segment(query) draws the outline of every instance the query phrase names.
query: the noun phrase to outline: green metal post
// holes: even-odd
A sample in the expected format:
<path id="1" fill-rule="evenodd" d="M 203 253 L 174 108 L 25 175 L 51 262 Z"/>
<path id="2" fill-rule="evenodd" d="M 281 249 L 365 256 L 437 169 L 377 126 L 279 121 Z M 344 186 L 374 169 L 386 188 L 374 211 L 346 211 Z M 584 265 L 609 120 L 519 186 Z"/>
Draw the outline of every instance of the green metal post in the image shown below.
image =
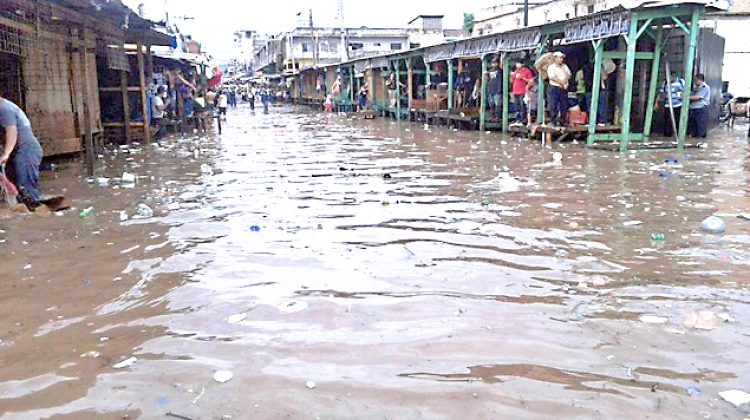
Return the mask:
<path id="1" fill-rule="evenodd" d="M 424 62 L 426 70 L 426 86 L 427 84 L 425 91 L 427 91 L 431 83 L 431 64 L 425 61 Z"/>
<path id="2" fill-rule="evenodd" d="M 401 86 L 400 73 L 400 63 L 398 58 L 396 61 L 396 90 L 397 108 L 397 120 L 401 120 L 401 89 L 400 84 Z"/>
<path id="3" fill-rule="evenodd" d="M 589 120 L 587 144 L 594 144 L 597 123 L 597 119 L 599 104 L 599 98 L 601 90 L 601 75 L 604 47 L 604 40 L 598 40 L 593 42 L 595 49 L 595 55 L 594 72 L 592 82 L 592 97 L 589 112 Z"/>
<path id="4" fill-rule="evenodd" d="M 688 116 L 691 90 L 692 90 L 695 53 L 700 29 L 699 26 L 699 21 L 701 6 L 693 6 L 692 10 L 689 45 L 685 60 L 684 76 L 685 82 L 685 88 L 683 92 L 682 104 L 680 118 L 680 124 L 678 134 L 678 149 L 682 150 L 684 148 L 687 131 L 688 121 Z"/>
<path id="5" fill-rule="evenodd" d="M 509 94 L 510 62 L 507 53 L 503 53 L 502 62 L 502 78 L 503 83 L 502 102 L 503 109 L 502 112 L 502 126 L 503 132 L 509 132 Z"/>
<path id="6" fill-rule="evenodd" d="M 488 75 L 487 68 L 487 61 L 485 56 L 481 56 L 481 82 L 480 105 L 480 110 L 479 131 L 485 131 L 486 119 L 487 97 L 487 79 Z"/>
<path id="7" fill-rule="evenodd" d="M 662 53 L 661 44 L 663 35 L 663 31 L 661 27 L 659 27 L 654 40 L 655 48 L 651 71 L 651 78 L 649 86 L 649 91 L 648 95 L 646 113 L 643 132 L 645 142 L 650 138 L 653 118 L 654 106 L 657 94 L 661 53 Z"/>
<path id="8" fill-rule="evenodd" d="M 620 151 L 623 152 L 627 151 L 628 145 L 630 139 L 632 99 L 634 80 L 635 55 L 637 46 L 638 18 L 637 13 L 633 13 L 631 17 L 629 32 L 627 36 L 626 78 L 623 96 L 622 119 L 620 146 Z"/>
<path id="9" fill-rule="evenodd" d="M 453 100 L 454 94 L 453 90 L 454 84 L 453 61 L 452 58 L 447 60 L 448 70 L 448 90 L 447 88 L 448 96 L 448 110 L 453 110 Z"/>
<path id="10" fill-rule="evenodd" d="M 545 115 L 546 105 L 545 84 L 540 71 L 538 78 L 537 101 L 537 123 L 541 125 L 545 123 L 546 116 Z M 548 35 L 545 35 L 540 43 L 540 45 L 536 52 L 537 57 L 535 58 L 539 59 L 545 52 L 548 40 Z"/>
<path id="11" fill-rule="evenodd" d="M 376 108 L 373 108 L 376 101 L 376 91 L 375 87 L 376 81 L 375 74 L 375 70 L 371 65 L 370 67 L 370 85 L 368 90 L 371 96 L 370 103 L 371 108 L 374 109 Z"/>

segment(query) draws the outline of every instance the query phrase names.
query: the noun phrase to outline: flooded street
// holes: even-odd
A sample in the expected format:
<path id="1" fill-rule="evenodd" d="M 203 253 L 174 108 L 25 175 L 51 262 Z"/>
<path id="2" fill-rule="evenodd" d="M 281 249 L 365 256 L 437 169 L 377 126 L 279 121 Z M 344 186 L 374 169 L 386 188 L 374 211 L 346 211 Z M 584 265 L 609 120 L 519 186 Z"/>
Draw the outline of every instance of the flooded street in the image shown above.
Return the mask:
<path id="1" fill-rule="evenodd" d="M 58 171 L 43 173 L 42 191 L 65 194 L 77 209 L 57 214 L 0 215 L 0 252 L 3 258 L 0 286 L 0 416 L 10 419 L 167 418 L 168 412 L 189 419 L 298 419 L 611 418 L 744 418 L 749 414 L 719 398 L 719 392 L 734 389 L 750 392 L 750 326 L 750 221 L 737 216 L 750 212 L 750 149 L 743 124 L 730 133 L 716 128 L 706 149 L 619 154 L 567 143 L 546 148 L 534 141 L 383 119 L 361 120 L 310 112 L 302 108 L 280 107 L 265 115 L 241 106 L 225 122 L 223 136 L 198 136 L 107 150 L 99 158 L 98 180 L 87 181 L 79 162 L 61 163 Z M 713 213 L 727 224 L 724 235 L 703 234 L 700 223 Z M 134 218 L 141 203 L 153 208 L 155 218 Z M 133 186 L 119 180 L 125 170 L 140 177 Z M 217 371 L 230 371 L 234 377 L 222 384 L 213 378 Z M 91 205 L 93 215 L 81 219 L 78 212 Z M 561 164 L 553 162 L 553 152 L 562 153 Z"/>

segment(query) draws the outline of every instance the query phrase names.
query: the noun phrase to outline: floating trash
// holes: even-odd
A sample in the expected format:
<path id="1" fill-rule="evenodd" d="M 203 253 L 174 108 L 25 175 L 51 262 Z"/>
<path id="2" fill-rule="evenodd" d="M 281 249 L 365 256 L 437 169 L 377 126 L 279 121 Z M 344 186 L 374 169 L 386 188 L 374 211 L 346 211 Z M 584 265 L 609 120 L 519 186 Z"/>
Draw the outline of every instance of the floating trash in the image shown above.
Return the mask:
<path id="1" fill-rule="evenodd" d="M 234 374 L 230 371 L 225 370 L 221 370 L 214 373 L 213 378 L 216 382 L 223 383 L 225 383 L 229 381 L 233 378 Z"/>
<path id="2" fill-rule="evenodd" d="M 707 233 L 716 234 L 721 234 L 725 232 L 726 226 L 724 220 L 716 216 L 709 216 L 708 218 L 704 219 L 701 225 L 702 230 Z"/>

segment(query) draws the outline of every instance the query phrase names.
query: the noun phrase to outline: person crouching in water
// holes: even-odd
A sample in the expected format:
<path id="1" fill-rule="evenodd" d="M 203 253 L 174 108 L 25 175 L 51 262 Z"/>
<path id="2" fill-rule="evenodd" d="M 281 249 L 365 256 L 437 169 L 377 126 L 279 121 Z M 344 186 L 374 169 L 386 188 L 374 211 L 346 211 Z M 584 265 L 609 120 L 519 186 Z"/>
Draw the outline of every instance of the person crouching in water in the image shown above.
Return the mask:
<path id="1" fill-rule="evenodd" d="M 5 135 L 2 153 L 0 157 L 0 165 L 4 167 L 10 160 L 13 168 L 12 178 L 19 189 L 20 199 L 31 211 L 40 205 L 41 195 L 38 189 L 39 175 L 39 169 L 43 154 L 41 145 L 33 133 L 31 124 L 25 113 L 14 103 L 0 96 L 0 126 L 4 129 Z"/>

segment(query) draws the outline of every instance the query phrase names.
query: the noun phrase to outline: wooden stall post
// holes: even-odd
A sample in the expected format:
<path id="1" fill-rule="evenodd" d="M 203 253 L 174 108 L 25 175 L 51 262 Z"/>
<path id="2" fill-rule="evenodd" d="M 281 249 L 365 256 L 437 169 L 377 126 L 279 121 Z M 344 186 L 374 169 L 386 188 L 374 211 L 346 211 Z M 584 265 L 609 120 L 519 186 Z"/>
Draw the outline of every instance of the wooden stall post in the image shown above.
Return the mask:
<path id="1" fill-rule="evenodd" d="M 94 164 L 96 153 L 95 155 L 91 123 L 91 114 L 89 102 L 90 98 L 89 93 L 89 79 L 87 57 L 87 45 L 85 37 L 85 25 L 79 28 L 79 34 L 80 42 L 78 50 L 81 70 L 81 85 L 84 120 L 85 146 L 86 167 L 88 176 L 95 176 Z"/>
<path id="2" fill-rule="evenodd" d="M 662 50 L 663 29 L 659 26 L 654 41 L 654 56 L 652 62 L 651 72 L 647 102 L 647 106 L 643 132 L 644 138 L 644 142 L 650 138 L 653 119 L 654 106 L 658 90 L 658 85 L 660 62 Z"/>
<path id="3" fill-rule="evenodd" d="M 124 134 L 126 142 L 129 146 L 132 142 L 132 135 L 130 123 L 130 107 L 128 85 L 128 71 L 120 71 L 121 81 L 121 89 L 123 109 L 123 120 Z"/>
<path id="4" fill-rule="evenodd" d="M 453 109 L 453 105 L 454 93 L 453 88 L 454 82 L 453 63 L 453 59 L 446 60 L 448 68 L 448 86 L 447 90 L 448 98 L 448 109 L 449 111 Z"/>
<path id="5" fill-rule="evenodd" d="M 139 74 L 140 91 L 142 104 L 144 139 L 144 143 L 150 143 L 151 139 L 149 113 L 149 105 L 146 90 L 146 85 L 144 63 L 143 45 L 139 42 L 137 44 L 137 63 Z"/>
<path id="6" fill-rule="evenodd" d="M 594 144 L 597 124 L 597 119 L 599 104 L 599 98 L 601 90 L 601 74 L 603 58 L 604 41 L 600 39 L 592 42 L 595 50 L 594 71 L 592 82 L 592 97 L 589 109 L 589 119 L 587 144 L 590 145 Z"/>
<path id="7" fill-rule="evenodd" d="M 376 83 L 375 68 L 373 67 L 371 62 L 370 67 L 370 83 L 368 91 L 369 91 L 371 97 L 370 102 L 370 107 L 375 110 L 376 99 L 377 101 L 376 87 L 375 89 Z"/>
<path id="8" fill-rule="evenodd" d="M 146 54 L 145 59 L 146 57 L 145 65 L 146 69 L 147 86 L 149 86 L 153 83 L 154 79 L 153 74 L 153 60 L 151 48 L 152 48 L 150 44 L 146 44 Z"/>
<path id="9" fill-rule="evenodd" d="M 680 122 L 678 134 L 678 150 L 684 149 L 688 125 L 688 116 L 690 100 L 690 94 L 692 89 L 696 46 L 698 41 L 698 36 L 700 31 L 699 22 L 701 7 L 694 5 L 692 8 L 691 23 L 689 35 L 689 44 L 685 59 L 684 68 L 685 88 L 683 92 L 682 104 L 680 118 Z"/>

